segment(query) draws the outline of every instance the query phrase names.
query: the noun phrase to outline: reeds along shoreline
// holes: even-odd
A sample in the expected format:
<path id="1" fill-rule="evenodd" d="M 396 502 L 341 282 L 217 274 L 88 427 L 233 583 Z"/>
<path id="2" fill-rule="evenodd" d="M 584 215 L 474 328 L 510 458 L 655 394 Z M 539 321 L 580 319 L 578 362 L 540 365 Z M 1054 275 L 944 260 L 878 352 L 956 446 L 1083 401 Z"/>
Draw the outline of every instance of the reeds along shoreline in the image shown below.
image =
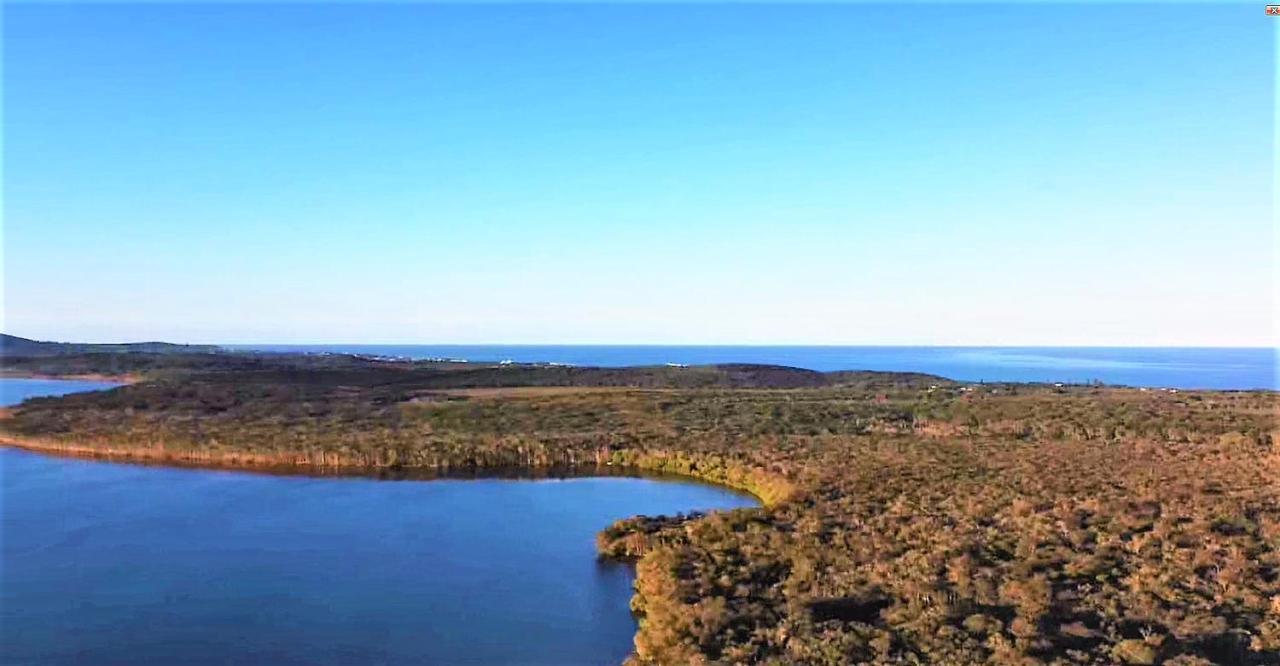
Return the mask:
<path id="1" fill-rule="evenodd" d="M 448 464 L 407 466 L 396 461 L 393 455 L 378 456 L 352 455 L 329 451 L 303 451 L 268 453 L 169 448 L 158 442 L 143 446 L 100 443 L 94 445 L 76 444 L 49 438 L 21 437 L 0 434 L 0 445 L 45 454 L 86 459 L 171 465 L 184 467 L 240 470 L 296 474 L 374 476 L 413 479 L 509 477 L 518 478 L 536 478 L 562 476 L 623 476 L 646 473 L 695 480 L 750 494 L 767 506 L 782 501 L 795 488 L 785 479 L 772 478 L 758 470 L 732 468 L 726 473 L 700 474 L 697 462 L 679 454 L 666 453 L 598 452 L 590 461 L 567 456 L 560 460 L 534 459 L 487 461 L 483 464 Z"/>
<path id="2" fill-rule="evenodd" d="M 122 385 L 131 385 L 145 380 L 141 374 L 129 373 L 120 374 L 102 373 L 49 374 L 23 371 L 17 371 L 5 370 L 0 372 L 0 379 L 25 379 L 98 382 Z"/>

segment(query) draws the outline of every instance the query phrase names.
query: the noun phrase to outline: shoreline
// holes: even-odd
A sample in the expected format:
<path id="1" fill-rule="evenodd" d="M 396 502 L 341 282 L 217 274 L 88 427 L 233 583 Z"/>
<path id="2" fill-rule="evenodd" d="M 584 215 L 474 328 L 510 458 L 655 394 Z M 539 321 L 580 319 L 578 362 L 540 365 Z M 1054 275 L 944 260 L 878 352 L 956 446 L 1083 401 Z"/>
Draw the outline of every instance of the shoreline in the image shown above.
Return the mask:
<path id="1" fill-rule="evenodd" d="M 49 374 L 7 370 L 2 370 L 0 374 L 0 379 L 28 379 L 58 381 L 87 381 L 111 383 L 121 386 L 136 384 L 145 380 L 142 375 L 128 373 L 119 375 L 111 375 L 100 373 L 91 373 L 56 375 Z"/>
<path id="2" fill-rule="evenodd" d="M 440 480 L 606 478 L 617 477 L 693 482 L 714 486 L 753 498 L 761 508 L 769 508 L 785 500 L 789 494 L 760 493 L 745 484 L 733 484 L 703 476 L 675 471 L 653 464 L 616 464 L 612 462 L 585 464 L 439 466 L 409 466 L 378 464 L 358 464 L 339 457 L 321 455 L 329 462 L 317 462 L 302 453 L 272 455 L 234 452 L 211 454 L 194 451 L 176 451 L 162 447 L 99 447 L 71 444 L 37 438 L 24 438 L 5 433 L 0 435 L 0 448 L 8 448 L 60 458 L 98 461 L 180 469 L 241 472 L 277 476 L 345 477 L 379 480 L 427 481 Z"/>
<path id="3" fill-rule="evenodd" d="M 601 465 L 553 466 L 480 466 L 467 469 L 418 467 L 293 464 L 279 463 L 281 457 L 254 454 L 191 455 L 196 452 L 175 452 L 162 448 L 101 448 L 0 434 L 0 447 L 53 458 L 199 471 L 232 472 L 270 476 L 295 476 L 336 479 L 360 479 L 380 482 L 409 481 L 539 480 L 559 480 L 575 478 L 624 478 L 704 485 L 726 493 L 752 498 L 756 506 L 722 510 L 735 511 L 742 509 L 764 510 L 771 504 L 752 491 L 689 474 L 666 472 L 640 466 Z M 650 518 L 642 513 L 599 527 L 596 533 L 596 559 L 626 566 L 631 572 L 633 589 L 628 604 L 636 629 L 632 636 L 632 649 L 624 663 L 632 663 L 636 654 L 634 645 L 646 619 L 634 609 L 645 601 L 639 587 L 641 579 L 654 575 L 642 568 L 641 563 L 654 548 L 648 546 L 643 554 L 622 556 L 607 554 L 599 544 L 607 532 L 623 521 Z M 690 514 L 676 514 L 670 517 L 677 520 L 706 518 L 717 510 Z M 669 516 L 651 516 L 661 519 Z"/>

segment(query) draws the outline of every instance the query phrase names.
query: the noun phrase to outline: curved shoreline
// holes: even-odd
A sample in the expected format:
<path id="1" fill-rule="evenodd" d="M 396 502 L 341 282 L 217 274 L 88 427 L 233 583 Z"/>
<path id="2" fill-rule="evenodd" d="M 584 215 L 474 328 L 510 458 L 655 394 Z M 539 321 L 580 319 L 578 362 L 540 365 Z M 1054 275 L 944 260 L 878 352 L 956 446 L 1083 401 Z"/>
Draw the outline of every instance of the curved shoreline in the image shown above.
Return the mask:
<path id="1" fill-rule="evenodd" d="M 640 459 L 641 464 L 617 464 L 610 462 L 587 464 L 439 466 L 435 467 L 356 463 L 334 454 L 319 464 L 303 453 L 271 455 L 233 452 L 210 454 L 194 451 L 177 451 L 162 447 L 101 447 L 71 444 L 38 438 L 22 438 L 0 433 L 0 447 L 8 448 L 65 458 L 180 468 L 246 472 L 272 475 L 297 476 L 371 478 L 385 480 L 459 480 L 493 478 L 536 479 L 542 478 L 633 477 L 692 481 L 718 487 L 752 497 L 764 508 L 774 506 L 789 494 L 769 493 L 752 484 L 738 483 L 672 470 L 660 464 L 673 458 L 662 454 Z M 789 487 L 790 482 L 774 480 Z"/>
<path id="2" fill-rule="evenodd" d="M 86 381 L 108 383 L 124 386 L 138 383 L 144 380 L 144 376 L 137 374 L 124 374 L 116 375 L 97 373 L 67 374 L 47 374 L 28 372 L 2 371 L 0 375 L 0 379 L 27 379 L 57 381 Z"/>
<path id="3" fill-rule="evenodd" d="M 273 455 L 230 453 L 212 455 L 191 451 L 174 451 L 161 447 L 96 447 L 32 438 L 17 438 L 10 434 L 0 434 L 0 447 L 63 458 L 158 466 L 180 469 L 226 471 L 266 474 L 363 478 L 390 480 L 386 475 L 397 475 L 396 480 L 430 480 L 496 478 L 503 472 L 515 472 L 515 478 L 625 477 L 694 482 L 749 496 L 759 504 L 754 509 L 766 509 L 784 499 L 792 490 L 790 482 L 782 481 L 787 489 L 782 495 L 762 496 L 760 487 L 745 483 L 735 484 L 694 474 L 675 472 L 663 468 L 660 463 L 672 460 L 671 456 L 651 456 L 638 458 L 650 464 L 630 465 L 603 464 L 558 466 L 481 466 L 464 469 L 453 467 L 408 467 L 389 465 L 359 465 L 341 464 L 341 459 L 335 455 L 333 464 L 318 465 L 304 462 L 307 456 L 296 454 L 290 462 L 287 455 Z M 634 577 L 632 598 L 629 604 L 636 626 L 631 654 L 624 663 L 631 663 L 635 656 L 636 641 L 644 627 L 644 616 L 637 609 L 646 605 L 640 582 L 647 570 L 640 564 L 655 551 L 651 550 L 638 557 L 610 557 L 598 550 L 598 557 L 618 560 L 630 567 Z M 597 533 L 598 537 L 612 526 L 603 524 Z M 615 472 L 611 474 L 598 473 L 607 470 Z M 484 472 L 494 472 L 494 476 L 486 476 Z"/>
<path id="4" fill-rule="evenodd" d="M 192 456 L 161 449 L 110 449 L 15 439 L 9 435 L 0 435 L 0 447 L 59 458 L 177 469 L 236 472 L 274 476 L 302 476 L 318 478 L 345 478 L 390 481 L 485 480 L 544 480 L 582 478 L 640 478 L 677 482 L 692 482 L 751 497 L 762 508 L 768 506 L 764 499 L 747 488 L 713 481 L 703 477 L 646 467 L 605 464 L 573 465 L 442 467 L 340 464 L 327 465 L 282 462 L 267 456 L 232 454 L 217 459 L 205 456 Z"/>
<path id="5" fill-rule="evenodd" d="M 454 467 L 411 467 L 391 465 L 347 465 L 336 455 L 329 464 L 318 465 L 307 462 L 308 456 L 297 453 L 291 456 L 231 452 L 212 455 L 195 451 L 175 451 L 162 447 L 95 447 L 36 438 L 22 438 L 6 433 L 0 435 L 0 447 L 74 460 L 87 460 L 168 467 L 175 469 L 229 471 L 273 475 L 340 476 L 381 480 L 429 480 L 498 478 L 504 471 L 515 474 L 515 478 L 578 478 L 612 476 L 623 476 L 705 484 L 750 497 L 760 504 L 754 510 L 761 510 L 776 505 L 792 492 L 791 482 L 781 481 L 787 490 L 781 494 L 765 492 L 757 485 L 745 483 L 728 483 L 724 480 L 663 469 L 662 462 L 672 461 L 676 456 L 641 456 L 638 460 L 649 464 L 631 465 L 597 464 L 589 465 L 537 465 Z M 639 610 L 647 602 L 641 590 L 641 579 L 656 574 L 640 564 L 655 553 L 655 548 L 638 557 L 610 557 L 598 550 L 598 556 L 622 562 L 631 569 L 634 580 L 630 606 L 637 628 L 632 638 L 632 650 L 625 663 L 631 663 L 635 657 L 637 640 L 644 631 L 645 613 Z M 603 534 L 615 524 L 600 526 L 598 536 Z M 777 481 L 770 488 L 777 488 Z"/>
<path id="6" fill-rule="evenodd" d="M 622 664 L 631 654 L 640 619 L 629 610 L 637 574 L 634 561 L 600 557 L 594 545 L 600 530 L 633 514 L 680 516 L 756 510 L 759 503 L 744 494 L 683 478 L 658 478 L 607 468 L 608 478 L 484 478 L 446 483 L 421 478 L 405 484 L 361 476 L 279 476 L 252 469 L 222 470 L 84 460 L 7 446 L 0 450 L 0 467 L 9 470 L 15 519 L 30 527 L 12 540 L 26 568 L 13 570 L 17 581 L 40 580 L 51 568 L 89 560 L 84 579 L 95 584 L 123 567 L 122 579 L 175 581 L 199 591 L 165 602 L 163 628 L 182 626 L 211 607 L 252 607 L 259 589 L 271 589 L 285 611 L 232 617 L 235 622 L 248 621 L 264 634 L 282 617 L 303 631 L 332 621 L 331 609 L 345 610 L 360 622 L 409 629 L 395 633 L 397 659 L 452 662 L 451 654 L 466 654 L 467 646 L 522 636 L 505 648 L 485 647 L 497 662 L 520 661 L 522 655 L 576 655 L 571 661 Z M 385 646 L 357 628 L 312 642 L 320 662 L 338 640 L 349 654 L 384 654 Z M 425 640 L 418 618 L 453 612 L 484 621 L 448 631 L 469 640 L 438 640 L 434 621 Z M 26 586 L 23 599 L 49 599 L 51 607 L 67 607 L 96 597 L 70 585 L 64 588 Z M 130 643 L 94 643 L 88 629 L 71 644 L 100 658 L 133 653 Z M 118 596 L 119 608 L 140 607 L 172 589 L 142 584 Z M 31 639 L 0 653 L 38 656 L 62 648 L 33 631 Z M 102 634 L 132 626 L 127 616 L 103 614 Z M 529 589 L 542 592 L 531 613 L 511 597 Z M 261 655 L 263 643 L 225 646 L 227 654 Z M 86 521 L 39 527 L 70 510 Z M 62 533 L 61 527 L 103 549 L 103 557 Z M 268 647 L 304 653 L 291 637 Z M 325 580 L 335 571 L 352 574 L 331 587 Z M 386 598 L 409 615 L 390 618 Z M 140 538 L 139 524 L 163 536 Z M 147 542 L 147 561 L 131 547 Z M 82 626 L 93 617 L 79 616 L 70 626 Z M 562 632 L 578 633 L 578 638 L 555 637 Z"/>

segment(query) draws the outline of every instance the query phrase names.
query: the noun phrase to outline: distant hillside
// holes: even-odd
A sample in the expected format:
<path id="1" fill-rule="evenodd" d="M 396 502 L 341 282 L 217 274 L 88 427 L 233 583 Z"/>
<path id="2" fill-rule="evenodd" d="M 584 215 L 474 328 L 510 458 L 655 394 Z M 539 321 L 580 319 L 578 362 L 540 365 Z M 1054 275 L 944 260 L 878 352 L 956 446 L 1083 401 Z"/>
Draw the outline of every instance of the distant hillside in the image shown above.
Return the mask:
<path id="1" fill-rule="evenodd" d="M 0 356 L 55 356 L 71 354 L 102 353 L 151 353 L 156 354 L 179 353 L 210 353 L 219 351 L 218 347 L 211 345 L 188 345 L 159 342 L 115 343 L 100 344 L 96 343 L 73 343 L 38 341 L 0 333 Z"/>
<path id="2" fill-rule="evenodd" d="M 393 391 L 518 387 L 575 387 L 796 389 L 841 386 L 873 390 L 954 384 L 950 379 L 915 373 L 852 371 L 825 373 L 793 367 L 747 364 L 689 366 L 583 367 L 544 364 L 464 363 L 378 359 L 344 354 L 254 353 L 230 350 L 210 352 L 199 346 L 164 345 L 162 351 L 142 350 L 143 345 L 163 345 L 155 342 L 136 345 L 63 345 L 15 339 L 28 344 L 14 345 L 1 354 L 0 371 L 46 375 L 137 375 L 154 377 L 184 375 L 204 381 L 378 387 Z"/>

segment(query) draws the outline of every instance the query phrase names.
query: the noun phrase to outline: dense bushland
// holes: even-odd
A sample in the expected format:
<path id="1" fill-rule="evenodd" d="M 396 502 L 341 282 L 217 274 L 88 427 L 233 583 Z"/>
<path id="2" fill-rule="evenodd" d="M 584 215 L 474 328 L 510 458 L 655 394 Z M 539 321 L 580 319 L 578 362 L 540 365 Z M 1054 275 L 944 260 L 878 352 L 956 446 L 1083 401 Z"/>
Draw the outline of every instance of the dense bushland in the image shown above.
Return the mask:
<path id="1" fill-rule="evenodd" d="M 766 500 L 765 508 L 697 516 L 628 519 L 600 533 L 601 553 L 639 559 L 634 609 L 642 618 L 633 660 L 643 663 L 759 663 L 1280 664 L 1280 452 L 1276 444 L 1277 395 L 1265 392 L 1173 392 L 1116 388 L 957 384 L 926 376 L 812 372 L 762 367 L 601 369 L 386 363 L 344 358 L 245 357 L 215 361 L 185 356 L 168 364 L 148 360 L 147 381 L 106 392 L 28 401 L 0 422 L 0 436 L 31 446 L 195 461 L 472 469 L 505 466 L 600 465 L 635 466 L 686 474 L 750 490 Z"/>

